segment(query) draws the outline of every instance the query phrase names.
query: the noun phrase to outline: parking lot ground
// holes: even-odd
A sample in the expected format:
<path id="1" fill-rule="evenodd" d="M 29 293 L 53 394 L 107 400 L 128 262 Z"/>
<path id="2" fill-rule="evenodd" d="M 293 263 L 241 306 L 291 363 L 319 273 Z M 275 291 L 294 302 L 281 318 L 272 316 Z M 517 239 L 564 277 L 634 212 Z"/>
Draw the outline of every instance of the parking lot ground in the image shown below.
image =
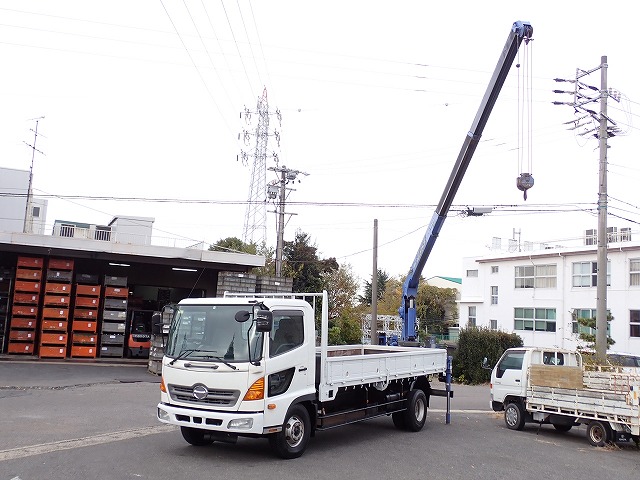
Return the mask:
<path id="1" fill-rule="evenodd" d="M 207 447 L 192 447 L 183 440 L 178 428 L 161 424 L 155 419 L 159 379 L 141 367 L 116 366 L 112 367 L 61 366 L 41 364 L 37 369 L 17 367 L 8 378 L 6 371 L 15 367 L 0 362 L 0 480 L 44 479 L 49 480 L 194 478 L 238 478 L 259 476 L 267 480 L 287 478 L 310 479 L 345 478 L 352 480 L 377 478 L 518 479 L 554 479 L 635 478 L 640 468 L 640 452 L 631 444 L 602 448 L 591 447 L 587 442 L 584 427 L 579 427 L 563 434 L 547 426 L 527 425 L 522 432 L 507 430 L 501 415 L 488 410 L 488 386 L 454 385 L 451 424 L 445 424 L 444 398 L 433 398 L 426 425 L 421 432 L 412 433 L 395 430 L 390 418 L 385 417 L 319 433 L 313 438 L 305 455 L 299 459 L 284 461 L 274 457 L 265 439 L 240 439 L 236 445 L 216 443 Z"/>

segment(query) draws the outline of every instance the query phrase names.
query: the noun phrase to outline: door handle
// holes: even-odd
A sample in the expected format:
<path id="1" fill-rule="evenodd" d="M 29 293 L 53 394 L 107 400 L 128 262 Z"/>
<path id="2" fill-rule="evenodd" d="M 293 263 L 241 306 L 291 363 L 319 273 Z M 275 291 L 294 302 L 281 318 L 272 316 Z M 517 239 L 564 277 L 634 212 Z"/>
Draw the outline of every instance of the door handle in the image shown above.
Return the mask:
<path id="1" fill-rule="evenodd" d="M 514 379 L 516 380 L 514 381 L 519 383 L 521 380 L 519 379 Z"/>
<path id="2" fill-rule="evenodd" d="M 298 371 L 300 372 L 307 371 L 307 367 L 300 367 Z"/>

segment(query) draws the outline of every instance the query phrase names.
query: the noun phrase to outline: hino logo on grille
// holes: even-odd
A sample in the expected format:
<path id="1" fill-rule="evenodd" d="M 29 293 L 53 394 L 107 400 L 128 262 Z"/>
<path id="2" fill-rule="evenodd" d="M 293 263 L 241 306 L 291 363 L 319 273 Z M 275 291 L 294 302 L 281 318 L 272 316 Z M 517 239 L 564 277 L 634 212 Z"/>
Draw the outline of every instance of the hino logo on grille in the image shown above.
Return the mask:
<path id="1" fill-rule="evenodd" d="M 193 386 L 193 392 L 192 390 L 193 397 L 197 399 L 198 400 L 202 400 L 206 398 L 207 398 L 209 392 L 208 391 L 207 387 L 201 384 L 200 384 Z"/>

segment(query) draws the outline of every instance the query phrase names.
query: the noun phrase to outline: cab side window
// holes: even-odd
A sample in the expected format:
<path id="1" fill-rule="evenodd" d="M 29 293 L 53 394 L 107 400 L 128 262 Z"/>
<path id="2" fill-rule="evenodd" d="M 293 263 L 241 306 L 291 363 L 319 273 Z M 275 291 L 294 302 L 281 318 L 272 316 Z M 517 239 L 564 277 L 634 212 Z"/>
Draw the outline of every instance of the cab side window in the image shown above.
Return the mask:
<path id="1" fill-rule="evenodd" d="M 301 345 L 304 340 L 304 329 L 303 316 L 301 312 L 284 312 L 281 314 L 274 314 L 274 325 L 270 342 L 269 350 L 270 358 L 289 351 Z"/>
<path id="2" fill-rule="evenodd" d="M 543 364 L 548 365 L 564 365 L 564 354 L 560 352 L 543 352 Z"/>
<path id="3" fill-rule="evenodd" d="M 507 370 L 521 370 L 524 356 L 524 352 L 520 351 L 514 351 L 506 354 L 499 363 L 496 372 L 496 377 L 501 378 Z"/>

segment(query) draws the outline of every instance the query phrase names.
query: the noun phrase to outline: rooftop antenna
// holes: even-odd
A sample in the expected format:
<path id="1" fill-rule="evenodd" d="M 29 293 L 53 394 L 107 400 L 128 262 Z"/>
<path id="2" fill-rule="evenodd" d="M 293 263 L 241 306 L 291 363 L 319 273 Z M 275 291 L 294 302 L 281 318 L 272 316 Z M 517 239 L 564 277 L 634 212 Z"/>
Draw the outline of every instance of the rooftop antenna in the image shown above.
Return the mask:
<path id="1" fill-rule="evenodd" d="M 43 155 L 45 154 L 36 148 L 36 146 L 38 135 L 38 130 L 39 120 L 46 118 L 42 116 L 29 120 L 35 120 L 35 129 L 30 129 L 34 134 L 33 146 L 27 142 L 23 142 L 32 149 L 32 155 L 29 175 L 29 179 L 23 227 L 23 233 L 32 233 L 33 224 L 33 220 L 31 204 L 32 198 L 32 187 L 33 171 L 35 152 L 37 152 Z"/>

